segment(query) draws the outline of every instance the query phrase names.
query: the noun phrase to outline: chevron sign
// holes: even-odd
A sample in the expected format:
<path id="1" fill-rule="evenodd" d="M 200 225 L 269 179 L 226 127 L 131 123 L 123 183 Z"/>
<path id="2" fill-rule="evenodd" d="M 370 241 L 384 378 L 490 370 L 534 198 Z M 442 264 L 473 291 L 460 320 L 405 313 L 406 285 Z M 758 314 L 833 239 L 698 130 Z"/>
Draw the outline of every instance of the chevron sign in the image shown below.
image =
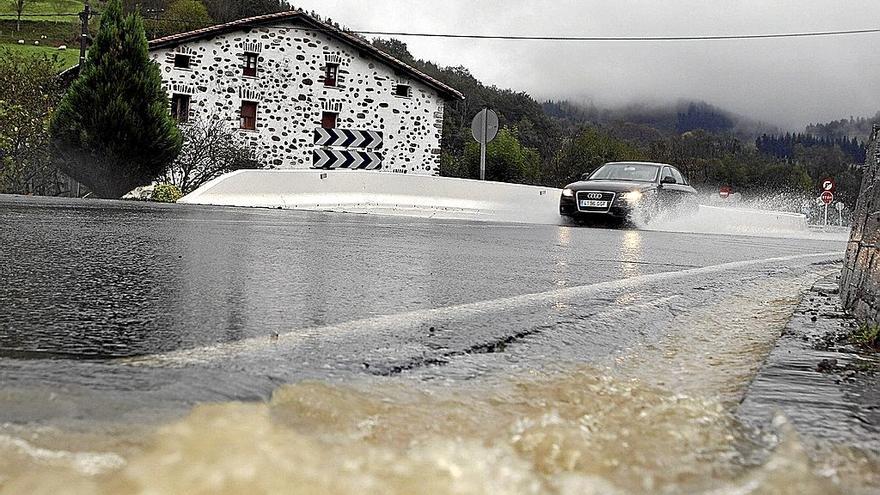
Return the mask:
<path id="1" fill-rule="evenodd" d="M 360 130 L 316 128 L 314 132 L 314 144 L 321 146 L 333 146 L 351 148 L 381 149 L 383 145 L 383 136 L 381 132 L 376 131 Z"/>
<path id="2" fill-rule="evenodd" d="M 339 150 L 318 149 L 313 151 L 313 164 L 311 168 L 316 169 L 339 169 L 337 168 L 352 169 L 376 170 L 382 168 L 382 155 L 374 152 L 361 151 Z"/>

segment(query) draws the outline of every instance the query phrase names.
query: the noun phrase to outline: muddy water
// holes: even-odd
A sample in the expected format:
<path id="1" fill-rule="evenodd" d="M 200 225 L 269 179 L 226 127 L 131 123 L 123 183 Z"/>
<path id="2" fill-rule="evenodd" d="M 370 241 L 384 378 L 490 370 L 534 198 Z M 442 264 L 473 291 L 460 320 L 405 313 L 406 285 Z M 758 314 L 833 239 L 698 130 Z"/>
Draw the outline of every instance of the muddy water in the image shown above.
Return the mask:
<path id="1" fill-rule="evenodd" d="M 619 381 L 592 368 L 578 368 L 563 375 L 523 377 L 489 387 L 471 387 L 455 390 L 420 386 L 403 380 L 338 385 L 312 382 L 283 387 L 265 404 L 236 403 L 198 406 L 186 419 L 159 429 L 145 444 L 134 447 L 120 436 L 116 445 L 106 439 L 68 438 L 56 432 L 33 433 L 31 442 L 0 437 L 4 493 L 112 493 L 680 493 L 852 493 L 871 490 L 852 481 L 866 478 L 877 466 L 856 453 L 843 452 L 829 462 L 837 466 L 817 466 L 808 456 L 801 441 L 780 421 L 769 439 L 743 428 L 721 403 L 709 398 L 676 394 L 635 381 Z M 46 442 L 66 445 L 67 450 L 40 446 Z M 82 444 L 105 451 L 74 451 Z"/>
<path id="2" fill-rule="evenodd" d="M 539 356 L 553 352 L 556 341 L 537 339 L 501 355 L 468 355 L 439 369 L 429 367 L 391 377 L 362 376 L 344 381 L 305 381 L 279 387 L 268 402 L 201 404 L 183 418 L 158 427 L 73 432 L 51 427 L 5 426 L 0 435 L 0 493 L 480 493 L 567 494 L 646 493 L 773 494 L 877 493 L 880 464 L 876 454 L 799 437 L 781 415 L 762 428 L 746 427 L 735 415 L 736 405 L 805 287 L 829 269 L 816 269 L 757 280 L 741 288 L 749 294 L 731 293 L 703 301 L 702 307 L 664 305 L 671 323 L 652 344 L 622 352 L 600 367 L 570 362 L 547 369 Z M 511 373 L 496 361 L 515 356 L 525 352 L 533 366 Z M 471 380 L 447 379 L 456 369 L 496 369 Z M 625 313 L 607 318 L 632 318 Z"/>

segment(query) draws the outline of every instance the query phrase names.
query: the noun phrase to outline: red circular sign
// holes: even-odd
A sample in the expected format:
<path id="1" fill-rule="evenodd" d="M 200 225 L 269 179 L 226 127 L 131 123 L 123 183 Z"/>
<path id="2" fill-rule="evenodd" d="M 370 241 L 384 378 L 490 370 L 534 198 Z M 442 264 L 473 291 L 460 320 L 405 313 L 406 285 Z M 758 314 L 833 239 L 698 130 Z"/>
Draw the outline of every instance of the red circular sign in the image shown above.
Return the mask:
<path id="1" fill-rule="evenodd" d="M 824 191 L 821 195 L 820 198 L 825 205 L 829 205 L 833 202 L 834 196 L 832 192 L 828 191 Z"/>
<path id="2" fill-rule="evenodd" d="M 731 192 L 731 188 L 728 186 L 723 186 L 722 188 L 721 186 L 719 193 L 721 198 L 727 198 L 730 196 Z"/>
<path id="3" fill-rule="evenodd" d="M 833 179 L 829 177 L 822 180 L 820 186 L 822 191 L 825 192 L 825 191 L 833 193 L 836 187 L 835 183 Z"/>

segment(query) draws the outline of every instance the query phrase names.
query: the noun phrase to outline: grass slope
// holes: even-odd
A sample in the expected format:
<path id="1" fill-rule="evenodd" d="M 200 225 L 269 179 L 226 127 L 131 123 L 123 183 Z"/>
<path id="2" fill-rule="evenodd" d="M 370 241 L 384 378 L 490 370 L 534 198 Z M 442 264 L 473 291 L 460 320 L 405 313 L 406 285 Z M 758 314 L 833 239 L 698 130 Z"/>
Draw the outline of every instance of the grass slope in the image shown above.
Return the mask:
<path id="1" fill-rule="evenodd" d="M 77 19 L 77 16 L 56 16 L 50 14 L 75 14 L 82 11 L 84 3 L 82 0 L 32 0 L 26 2 L 22 15 L 22 20 L 64 22 L 69 22 Z M 16 20 L 16 14 L 10 1 L 0 1 L 0 19 L 7 20 Z"/>
<path id="2" fill-rule="evenodd" d="M 22 45 L 12 44 L 0 44 L 0 57 L 5 50 L 35 56 L 42 56 L 57 57 L 59 71 L 73 66 L 78 63 L 79 53 L 79 49 L 73 49 L 59 50 L 55 48 L 43 46 Z"/>

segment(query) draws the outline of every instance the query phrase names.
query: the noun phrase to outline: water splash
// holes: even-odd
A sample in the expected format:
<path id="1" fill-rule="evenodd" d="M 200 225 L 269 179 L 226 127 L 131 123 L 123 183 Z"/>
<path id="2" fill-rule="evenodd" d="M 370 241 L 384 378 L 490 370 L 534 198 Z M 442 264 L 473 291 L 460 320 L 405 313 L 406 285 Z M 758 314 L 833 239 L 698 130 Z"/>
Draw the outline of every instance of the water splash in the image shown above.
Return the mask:
<path id="1" fill-rule="evenodd" d="M 664 209 L 651 216 L 649 220 L 645 220 L 645 215 L 636 215 L 636 225 L 642 229 L 673 232 L 739 235 L 824 240 L 846 240 L 849 232 L 848 228 L 830 226 L 821 228 L 813 223 L 817 222 L 814 201 L 801 194 L 779 193 L 753 197 L 746 200 L 740 198 L 723 200 L 714 196 L 701 198 L 699 204 L 684 205 Z"/>
<path id="2" fill-rule="evenodd" d="M 265 404 L 230 403 L 198 406 L 184 419 L 161 429 L 109 474 L 89 473 L 59 465 L 46 466 L 31 458 L 10 456 L 15 447 L 0 442 L 0 458 L 5 459 L 0 491 L 40 493 L 62 485 L 67 493 L 441 493 L 579 494 L 586 493 L 835 493 L 843 490 L 812 464 L 796 434 L 783 427 L 766 442 L 739 423 L 717 400 L 671 393 L 638 381 L 614 379 L 600 370 L 583 367 L 564 373 L 535 372 L 492 385 L 431 385 L 405 378 L 372 378 L 345 385 L 308 382 L 283 387 Z"/>

